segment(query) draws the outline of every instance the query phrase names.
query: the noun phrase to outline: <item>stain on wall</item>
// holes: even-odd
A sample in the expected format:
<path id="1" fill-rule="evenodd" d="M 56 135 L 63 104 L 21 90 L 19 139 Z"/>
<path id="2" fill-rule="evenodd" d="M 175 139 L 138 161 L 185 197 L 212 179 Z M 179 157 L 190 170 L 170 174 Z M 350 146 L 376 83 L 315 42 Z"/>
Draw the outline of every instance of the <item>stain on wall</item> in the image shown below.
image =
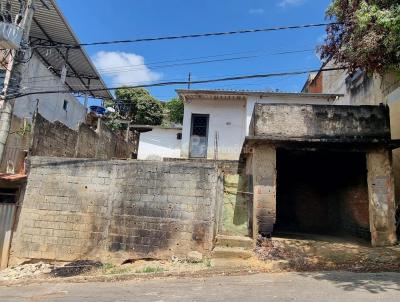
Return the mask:
<path id="1" fill-rule="evenodd" d="M 68 159 L 44 157 L 31 157 L 31 169 L 17 229 L 14 235 L 10 263 L 19 263 L 27 259 L 43 259 L 69 261 L 80 259 L 98 259 L 106 261 L 140 257 L 169 257 L 173 255 L 181 255 L 193 250 L 207 253 L 211 250 L 218 222 L 218 209 L 222 201 L 222 175 L 214 163 L 194 163 L 123 161 L 104 161 L 93 159 Z"/>

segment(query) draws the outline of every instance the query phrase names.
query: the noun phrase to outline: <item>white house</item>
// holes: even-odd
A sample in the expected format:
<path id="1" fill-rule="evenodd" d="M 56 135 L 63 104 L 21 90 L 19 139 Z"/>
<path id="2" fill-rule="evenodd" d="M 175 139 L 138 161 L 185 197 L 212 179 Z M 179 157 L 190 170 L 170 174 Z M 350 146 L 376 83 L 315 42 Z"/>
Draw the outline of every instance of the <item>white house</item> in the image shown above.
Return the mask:
<path id="1" fill-rule="evenodd" d="M 330 94 L 289 93 L 273 92 L 239 91 L 190 90 L 177 90 L 178 93 L 185 103 L 181 150 L 181 158 L 202 158 L 224 160 L 238 160 L 239 158 L 245 137 L 249 134 L 249 127 L 253 112 L 255 103 L 272 104 L 280 103 L 297 104 L 329 104 L 335 101 L 341 95 Z"/>
<path id="2" fill-rule="evenodd" d="M 181 149 L 182 127 L 173 127 L 169 128 L 158 126 L 142 126 L 138 127 L 132 127 L 141 132 L 140 137 L 138 151 L 138 160 L 161 160 L 164 158 L 180 158 Z M 149 132 L 142 132 L 147 130 Z"/>
<path id="3" fill-rule="evenodd" d="M 184 102 L 184 116 L 181 141 L 174 141 L 174 136 L 166 130 L 157 129 L 154 133 L 150 132 L 141 135 L 139 145 L 139 159 L 161 159 L 167 157 L 188 159 L 193 158 L 198 158 L 222 160 L 238 160 L 245 138 L 249 133 L 249 127 L 255 103 L 320 104 L 331 104 L 342 95 L 335 94 L 292 93 L 270 92 L 243 91 L 203 90 L 176 90 L 180 97 Z M 176 152 L 178 144 L 181 152 Z"/>

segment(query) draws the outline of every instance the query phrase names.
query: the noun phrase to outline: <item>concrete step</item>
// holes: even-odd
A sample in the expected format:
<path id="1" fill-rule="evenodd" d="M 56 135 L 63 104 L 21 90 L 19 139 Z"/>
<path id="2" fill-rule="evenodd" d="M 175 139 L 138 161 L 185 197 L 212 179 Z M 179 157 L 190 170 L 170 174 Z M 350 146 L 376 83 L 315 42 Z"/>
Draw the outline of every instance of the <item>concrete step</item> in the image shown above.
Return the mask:
<path id="1" fill-rule="evenodd" d="M 217 235 L 216 238 L 216 246 L 219 247 L 233 247 L 233 248 L 237 247 L 244 248 L 249 250 L 253 250 L 254 243 L 253 239 L 248 237 L 242 236 L 233 236 L 221 235 Z"/>
<path id="2" fill-rule="evenodd" d="M 251 257 L 252 257 L 253 253 L 250 251 L 243 248 L 238 247 L 234 248 L 230 247 L 216 247 L 213 249 L 212 256 L 214 258 L 226 258 L 224 259 L 233 258 L 247 259 Z"/>

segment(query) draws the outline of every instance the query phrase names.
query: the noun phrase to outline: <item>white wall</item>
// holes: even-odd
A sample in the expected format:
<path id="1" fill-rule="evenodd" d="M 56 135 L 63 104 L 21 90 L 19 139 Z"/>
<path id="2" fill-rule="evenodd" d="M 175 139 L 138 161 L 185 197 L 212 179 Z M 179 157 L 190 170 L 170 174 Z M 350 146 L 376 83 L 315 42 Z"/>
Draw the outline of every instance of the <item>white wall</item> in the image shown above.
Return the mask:
<path id="1" fill-rule="evenodd" d="M 36 108 L 37 100 L 39 100 L 39 104 L 38 108 L 41 115 L 52 122 L 57 120 L 63 123 L 72 129 L 76 129 L 79 123 L 85 121 L 86 109 L 72 94 L 59 94 L 49 94 L 35 95 L 23 97 L 16 100 L 14 108 L 14 114 L 19 117 L 24 118 L 31 118 Z M 32 91 L 57 90 L 66 90 L 69 88 L 65 85 L 61 84 L 60 78 L 56 76 L 48 70 L 36 56 L 33 56 L 32 58 L 25 68 L 25 72 L 23 72 L 21 85 L 27 92 Z M 68 101 L 67 111 L 63 109 L 64 100 Z"/>
<path id="2" fill-rule="evenodd" d="M 207 100 L 203 99 L 199 100 L 191 99 L 185 103 L 182 140 L 181 158 L 189 158 L 190 137 L 191 127 L 191 118 L 192 114 L 209 114 L 209 123 L 208 140 L 207 159 L 214 159 L 214 145 L 217 131 L 219 137 L 218 144 L 218 159 L 223 160 L 238 160 L 240 155 L 246 132 L 246 100 Z"/>
<path id="3" fill-rule="evenodd" d="M 322 93 L 333 94 L 342 94 L 345 95 L 333 104 L 337 105 L 350 105 L 350 98 L 347 89 L 345 81 L 348 75 L 346 70 L 333 70 L 329 71 L 322 71 Z M 324 68 L 332 68 L 337 67 L 330 61 Z"/>
<path id="4" fill-rule="evenodd" d="M 138 160 L 161 160 L 164 158 L 180 158 L 181 148 L 181 140 L 177 140 L 177 134 L 183 131 L 179 129 L 169 129 L 155 128 L 149 132 L 141 133 L 140 136 L 138 151 Z"/>
<path id="5" fill-rule="evenodd" d="M 280 103 L 287 104 L 322 104 L 326 105 L 329 104 L 326 98 L 309 97 L 289 96 L 272 96 L 262 97 L 250 96 L 247 101 L 246 110 L 246 127 L 245 125 L 246 132 L 246 136 L 249 135 L 249 128 L 254 109 L 255 103 L 268 104 Z"/>

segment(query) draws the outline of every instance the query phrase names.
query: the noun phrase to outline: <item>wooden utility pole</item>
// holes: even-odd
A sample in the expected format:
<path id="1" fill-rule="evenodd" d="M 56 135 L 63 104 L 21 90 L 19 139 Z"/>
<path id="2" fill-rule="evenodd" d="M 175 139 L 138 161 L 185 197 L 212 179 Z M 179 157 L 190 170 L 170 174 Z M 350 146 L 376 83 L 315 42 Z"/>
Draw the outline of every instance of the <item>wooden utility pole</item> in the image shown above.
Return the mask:
<path id="1" fill-rule="evenodd" d="M 17 50 L 10 50 L 10 52 L 8 64 L 4 82 L 4 87 L 0 99 L 0 108 L 1 112 L 0 119 L 0 162 L 3 157 L 6 144 L 10 129 L 12 119 L 14 100 L 7 98 L 9 91 L 13 93 L 17 92 L 19 90 L 19 86 L 21 82 L 21 76 L 23 71 L 24 63 L 29 43 L 30 30 L 34 13 L 35 0 L 25 0 L 25 9 L 22 21 L 18 24 L 23 30 L 22 42 L 21 43 L 21 48 Z"/>

